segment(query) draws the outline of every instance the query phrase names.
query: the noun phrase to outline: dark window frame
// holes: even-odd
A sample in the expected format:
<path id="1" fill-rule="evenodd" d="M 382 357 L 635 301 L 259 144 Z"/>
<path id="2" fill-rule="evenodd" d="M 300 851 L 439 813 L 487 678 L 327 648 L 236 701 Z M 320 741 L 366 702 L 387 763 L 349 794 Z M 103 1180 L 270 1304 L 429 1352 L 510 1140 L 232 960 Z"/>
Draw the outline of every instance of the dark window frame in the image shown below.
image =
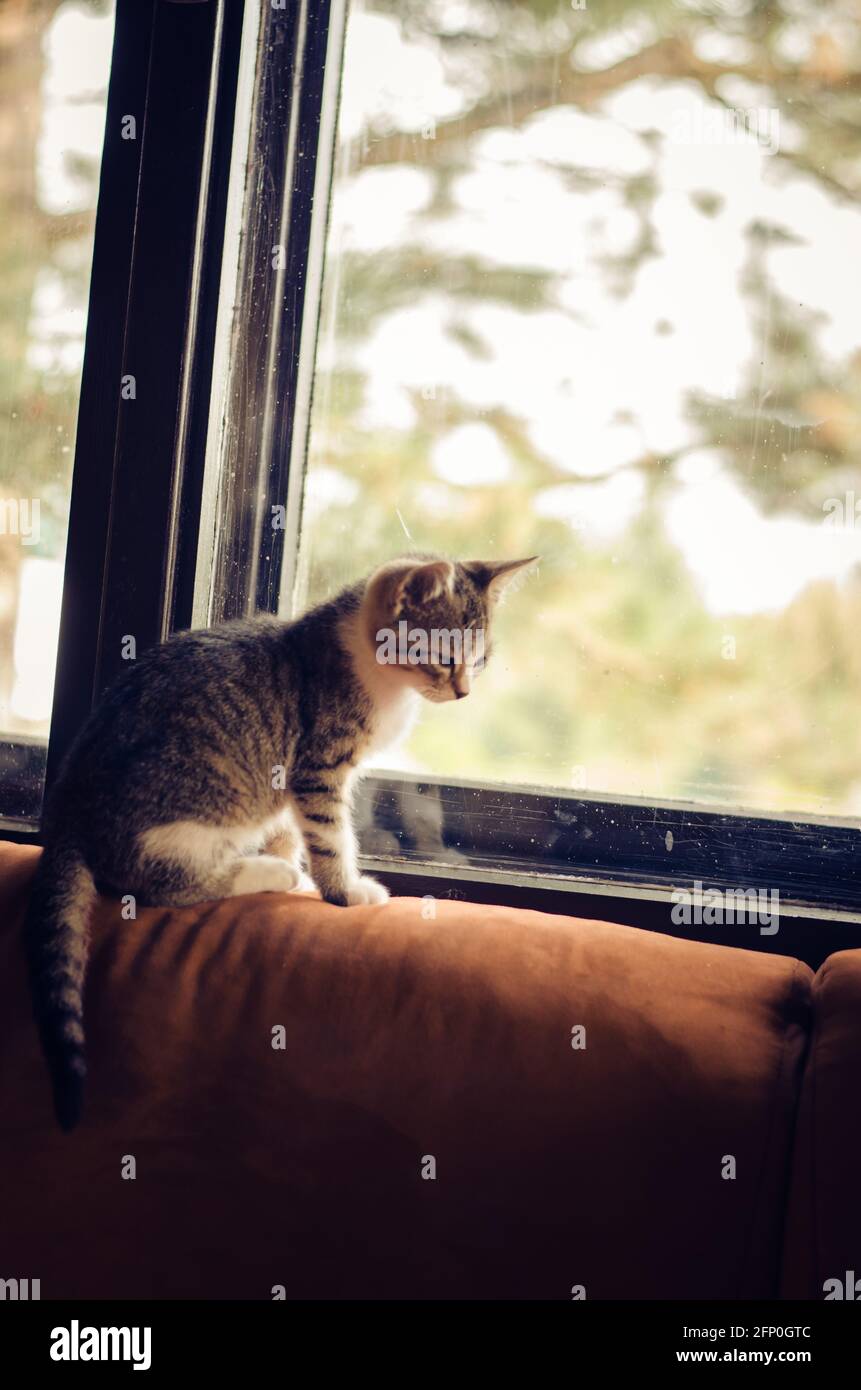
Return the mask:
<path id="1" fill-rule="evenodd" d="M 497 902 L 648 927 L 671 934 L 766 951 L 791 952 L 817 965 L 834 950 L 861 947 L 861 874 L 837 876 L 858 854 L 859 831 L 850 825 L 736 814 L 689 803 L 611 797 L 401 773 L 371 772 L 362 781 L 356 803 L 357 825 L 367 868 L 379 873 L 390 888 L 401 894 Z M 693 894 L 699 884 L 701 916 L 710 891 L 763 893 L 757 904 L 770 910 L 772 889 L 778 891 L 778 927 L 773 931 L 748 918 L 688 924 L 674 922 L 675 893 Z"/>
<path id="2" fill-rule="evenodd" d="M 118 0 L 76 450 L 54 712 L 47 762 L 48 785 L 99 693 L 121 667 L 121 638 L 133 634 L 139 651 L 192 623 L 211 396 L 244 0 Z M 710 807 L 421 778 L 410 783 L 410 795 L 443 802 L 438 848 L 422 846 L 393 808 L 404 778 L 377 772 L 368 777 L 359 801 L 359 821 L 366 848 L 390 836 L 366 861 L 402 890 L 438 896 L 442 876 L 447 893 L 608 917 L 642 919 L 648 898 L 660 903 L 654 924 L 671 931 L 667 901 L 674 887 L 779 889 L 795 935 L 810 942 L 811 919 L 832 920 L 840 945 L 861 945 L 861 874 L 857 873 L 859 829 L 848 823 L 757 815 Z M 259 215 L 240 260 L 232 353 L 252 369 L 229 382 L 225 405 L 230 486 L 213 561 L 219 574 L 207 615 L 215 621 L 259 608 L 274 611 L 289 587 L 298 539 L 301 474 L 304 468 L 332 149 L 320 148 L 319 131 L 333 129 L 343 28 L 343 0 L 299 0 L 283 9 L 263 6 L 273 43 L 260 42 L 252 122 L 257 154 L 253 175 L 261 192 Z M 39 767 L 40 750 L 23 740 L 7 745 L 7 776 L 25 786 Z M 754 939 L 745 927 L 740 942 L 727 931 L 712 938 L 785 951 L 787 934 Z M 120 138 L 120 120 L 126 113 L 139 113 L 136 149 Z M 2 823 L 6 837 L 37 842 L 37 831 L 7 818 Z M 271 529 L 271 507 L 287 503 L 291 521 L 285 532 Z M 137 400 L 122 402 L 119 379 L 128 371 L 137 377 Z M 286 262 L 279 270 L 271 262 L 273 245 L 285 247 Z"/>
<path id="3" fill-rule="evenodd" d="M 122 638 L 133 634 L 139 650 L 165 639 L 186 602 L 185 573 L 179 559 L 196 540 L 200 489 L 200 457 L 205 430 L 243 8 L 242 0 L 186 4 L 160 0 L 117 0 L 114 56 L 109 91 L 70 516 L 58 663 L 47 772 L 49 786 L 73 738 L 102 691 L 122 668 Z M 121 138 L 120 119 L 128 111 L 137 115 L 137 149 Z M 136 399 L 123 400 L 120 381 L 129 373 L 135 377 Z"/>

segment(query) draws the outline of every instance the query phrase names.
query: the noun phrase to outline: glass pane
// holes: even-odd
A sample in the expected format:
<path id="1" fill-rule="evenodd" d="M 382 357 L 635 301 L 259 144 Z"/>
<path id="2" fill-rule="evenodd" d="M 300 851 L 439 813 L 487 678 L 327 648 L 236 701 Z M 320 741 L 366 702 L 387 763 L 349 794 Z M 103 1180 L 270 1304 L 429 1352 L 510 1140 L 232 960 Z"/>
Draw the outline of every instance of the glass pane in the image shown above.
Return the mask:
<path id="1" fill-rule="evenodd" d="M 113 26 L 113 4 L 20 0 L 0 10 L 0 455 L 0 813 L 10 816 L 33 814 L 33 770 L 43 764 L 51 710 L 76 421 Z"/>
<path id="2" fill-rule="evenodd" d="M 470 558 L 544 557 L 540 571 L 502 610 L 493 659 L 471 700 L 429 709 L 395 766 L 435 774 L 845 818 L 861 816 L 861 281 L 856 270 L 861 236 L 861 12 L 854 2 L 710 0 L 499 3 L 495 0 L 367 0 L 351 14 L 304 507 L 301 597 L 311 599 L 408 547 Z"/>

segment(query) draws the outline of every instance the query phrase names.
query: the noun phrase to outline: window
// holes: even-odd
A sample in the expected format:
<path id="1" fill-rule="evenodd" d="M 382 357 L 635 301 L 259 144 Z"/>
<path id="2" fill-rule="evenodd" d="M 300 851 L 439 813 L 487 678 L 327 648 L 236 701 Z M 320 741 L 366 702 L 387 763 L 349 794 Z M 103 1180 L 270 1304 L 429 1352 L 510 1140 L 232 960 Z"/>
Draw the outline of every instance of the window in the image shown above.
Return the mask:
<path id="1" fill-rule="evenodd" d="M 377 863 L 413 877 L 664 896 L 679 882 L 779 888 L 795 911 L 861 911 L 855 861 L 861 810 L 858 629 L 861 595 L 857 406 L 859 294 L 851 263 L 859 229 L 859 131 L 851 111 L 861 66 L 861 29 L 851 6 L 729 3 L 559 6 L 382 0 L 281 5 L 146 4 L 118 15 L 94 267 L 99 326 L 87 334 L 66 591 L 48 777 L 95 695 L 119 667 L 125 635 L 146 646 L 176 628 L 263 609 L 287 615 L 406 547 L 482 558 L 542 554 L 541 570 L 503 608 L 495 655 L 473 701 L 429 710 L 408 747 L 369 777 L 360 807 L 363 851 Z M 130 110 L 146 136 L 124 164 L 116 131 Z M 132 376 L 138 394 L 126 400 L 117 384 Z"/>
<path id="2" fill-rule="evenodd" d="M 7 8 L 0 16 L 0 231 L 0 413 L 0 766 L 3 782 L 3 811 L 14 819 L 38 809 L 50 721 L 77 412 L 113 23 L 113 5 L 94 0 L 90 3 L 25 4 Z"/>
<path id="3" fill-rule="evenodd" d="M 543 554 L 542 572 L 503 611 L 497 652 L 473 701 L 431 712 L 376 786 L 365 842 L 478 872 L 504 861 L 526 874 L 614 866 L 614 874 L 707 876 L 734 838 L 733 873 L 773 882 L 795 854 L 846 862 L 861 827 L 861 661 L 861 495 L 858 370 L 861 359 L 861 288 L 851 266 L 861 234 L 860 132 L 848 117 L 861 54 L 861 27 L 850 8 L 727 4 L 543 7 L 365 1 L 351 6 L 296 591 L 300 605 L 406 546 L 486 557 Z M 823 827 L 776 859 L 774 816 Z M 752 834 L 763 855 L 744 851 L 741 815 L 760 818 Z"/>
<path id="4" fill-rule="evenodd" d="M 476 701 L 428 715 L 398 766 L 414 773 L 805 816 L 861 817 L 861 665 L 860 284 L 852 269 L 861 235 L 860 130 L 847 122 L 861 44 L 857 15 L 843 5 L 769 10 L 738 4 L 543 7 L 363 1 L 351 9 L 306 489 L 299 584 L 300 601 L 408 546 L 479 556 L 542 554 L 542 572 L 504 610 L 502 635 Z"/>

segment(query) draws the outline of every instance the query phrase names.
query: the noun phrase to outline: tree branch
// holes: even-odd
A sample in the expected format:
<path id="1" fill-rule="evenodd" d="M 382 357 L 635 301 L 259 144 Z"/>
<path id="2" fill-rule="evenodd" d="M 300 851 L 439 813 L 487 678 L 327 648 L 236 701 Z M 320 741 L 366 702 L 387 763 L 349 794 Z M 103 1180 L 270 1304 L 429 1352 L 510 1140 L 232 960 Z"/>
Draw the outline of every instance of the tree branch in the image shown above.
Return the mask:
<path id="1" fill-rule="evenodd" d="M 438 123 L 431 138 L 424 138 L 420 132 L 396 132 L 376 137 L 369 131 L 359 138 L 358 168 L 417 162 L 426 165 L 441 161 L 450 148 L 465 144 L 473 135 L 498 126 L 518 128 L 539 112 L 558 106 L 573 105 L 588 111 L 608 95 L 640 77 L 651 76 L 697 81 L 711 97 L 717 97 L 717 83 L 721 78 L 732 75 L 773 88 L 778 93 L 791 82 L 794 96 L 833 89 L 834 84 L 804 70 L 781 68 L 766 58 L 756 63 L 723 65 L 699 59 L 689 39 L 670 35 L 601 71 L 583 72 L 562 63 L 552 77 L 544 65 L 536 67 L 523 86 L 513 92 L 488 97 L 463 114 Z M 850 73 L 838 83 L 841 91 L 861 90 L 861 73 Z M 422 151 L 420 162 L 414 158 L 419 147 Z"/>

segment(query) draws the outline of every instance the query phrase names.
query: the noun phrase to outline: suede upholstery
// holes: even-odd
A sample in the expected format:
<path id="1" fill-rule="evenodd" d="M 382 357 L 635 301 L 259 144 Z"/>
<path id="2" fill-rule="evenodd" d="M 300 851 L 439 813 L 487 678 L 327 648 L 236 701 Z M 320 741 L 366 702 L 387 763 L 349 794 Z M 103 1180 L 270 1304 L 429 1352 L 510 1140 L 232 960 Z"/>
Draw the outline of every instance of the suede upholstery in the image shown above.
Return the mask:
<path id="1" fill-rule="evenodd" d="M 805 1071 L 797 1134 L 786 1243 L 783 1293 L 786 1298 L 824 1298 L 826 1281 L 836 1279 L 861 1302 L 861 1058 L 861 950 L 835 952 L 821 967 L 814 982 L 815 1025 Z"/>
<path id="2" fill-rule="evenodd" d="M 0 1084 L 3 1277 L 41 1278 L 42 1297 L 268 1298 L 282 1284 L 288 1298 L 570 1299 L 578 1284 L 589 1298 L 768 1298 L 777 1294 L 795 1122 L 809 1030 L 813 977 L 808 967 L 790 958 L 690 942 L 632 928 L 539 913 L 455 903 L 397 899 L 382 907 L 336 909 L 309 895 L 255 895 L 178 911 L 146 910 L 124 922 L 117 902 L 101 900 L 95 916 L 86 1005 L 90 1074 L 84 1123 L 70 1136 L 56 1130 L 27 998 L 20 924 L 38 850 L 0 845 Z M 819 1046 L 829 1116 L 859 1059 L 859 1030 L 844 1012 L 861 988 L 861 963 L 839 959 L 815 990 L 840 1032 Z M 830 1229 L 851 1171 L 835 1159 L 823 1215 Z M 803 1213 L 811 1179 L 807 1169 L 795 1173 L 795 1208 Z M 805 1233 L 797 1218 L 794 1288 L 803 1277 Z M 135 1180 L 121 1177 L 126 1155 L 136 1159 Z M 585 1049 L 571 1047 L 576 1026 L 585 1025 Z M 283 1025 L 286 1047 L 272 1048 L 276 1026 Z"/>

